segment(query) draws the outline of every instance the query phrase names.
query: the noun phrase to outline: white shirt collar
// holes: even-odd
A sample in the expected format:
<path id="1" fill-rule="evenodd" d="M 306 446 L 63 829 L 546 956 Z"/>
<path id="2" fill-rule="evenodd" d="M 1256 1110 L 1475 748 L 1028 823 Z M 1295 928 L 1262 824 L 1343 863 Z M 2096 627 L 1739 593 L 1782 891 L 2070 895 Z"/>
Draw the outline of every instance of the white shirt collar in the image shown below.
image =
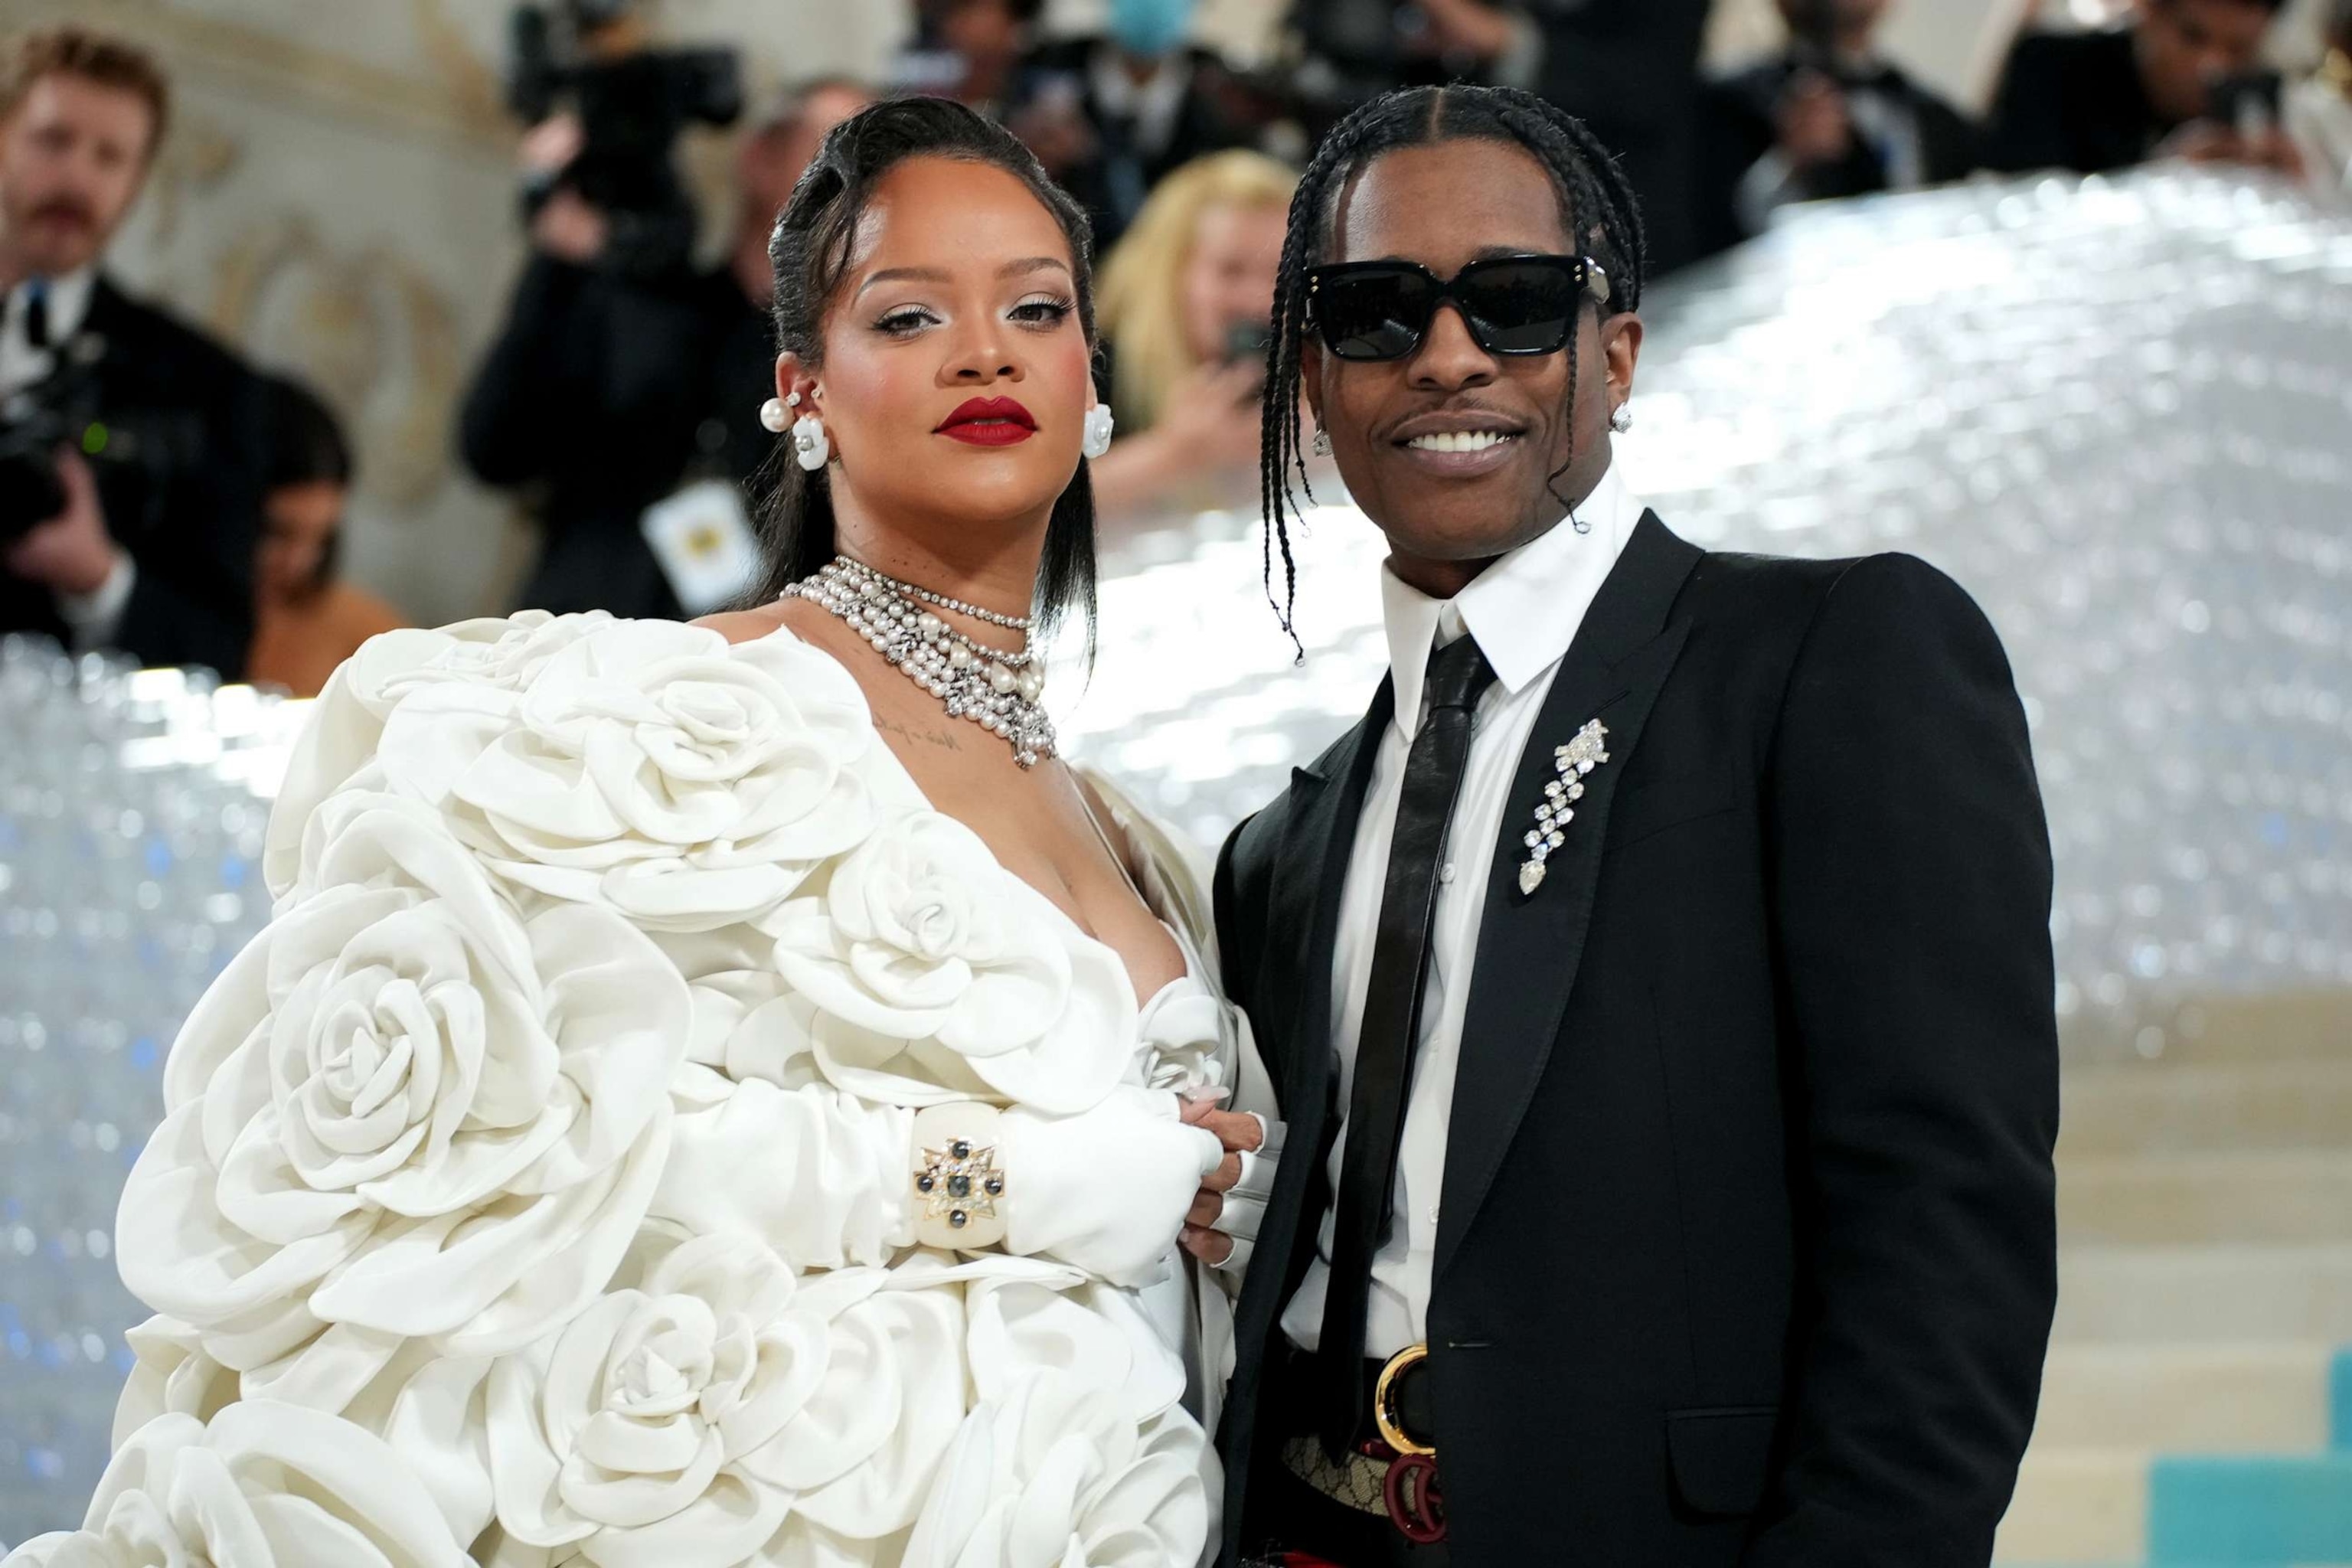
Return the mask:
<path id="1" fill-rule="evenodd" d="M 0 395 L 12 395 L 46 378 L 54 365 L 54 346 L 68 342 L 84 326 L 94 288 L 96 270 L 94 264 L 47 280 L 49 352 L 32 349 L 26 335 L 31 290 L 28 280 L 9 290 L 0 307 Z"/>
<path id="2" fill-rule="evenodd" d="M 1432 651 L 1467 632 L 1475 638 L 1505 690 L 1515 695 L 1545 674 L 1563 658 L 1590 607 L 1646 509 L 1613 462 L 1575 515 L 1591 526 L 1581 534 L 1568 519 L 1496 561 L 1452 600 L 1436 600 L 1406 584 L 1384 564 L 1381 573 L 1382 608 L 1395 694 L 1395 722 L 1409 742 L 1419 728 L 1426 664 Z"/>

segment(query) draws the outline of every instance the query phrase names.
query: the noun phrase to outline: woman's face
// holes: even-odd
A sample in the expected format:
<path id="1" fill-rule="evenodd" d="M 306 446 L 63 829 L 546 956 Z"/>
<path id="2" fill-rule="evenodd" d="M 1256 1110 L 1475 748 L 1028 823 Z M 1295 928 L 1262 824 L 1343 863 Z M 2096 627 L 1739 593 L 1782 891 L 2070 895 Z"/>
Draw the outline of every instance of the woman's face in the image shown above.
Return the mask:
<path id="1" fill-rule="evenodd" d="M 266 495 L 257 571 L 259 585 L 266 595 L 278 600 L 298 597 L 312 586 L 320 560 L 340 526 L 344 509 L 345 487 L 329 479 L 279 486 Z"/>
<path id="2" fill-rule="evenodd" d="M 1072 250 L 1057 221 L 1015 176 L 985 163 L 924 156 L 904 162 L 878 182 L 855 232 L 851 263 L 823 322 L 821 366 L 779 362 L 780 393 L 799 392 L 824 422 L 837 465 L 831 474 L 837 507 L 887 524 L 959 522 L 981 529 L 1042 521 L 1076 471 L 1086 409 L 1093 400 L 1088 346 L 1077 314 Z"/>
<path id="3" fill-rule="evenodd" d="M 1226 359 L 1231 329 L 1245 323 L 1263 323 L 1269 320 L 1286 223 L 1286 210 L 1280 205 L 1219 203 L 1202 210 L 1183 276 L 1183 314 L 1188 345 L 1196 363 L 1213 363 Z"/>

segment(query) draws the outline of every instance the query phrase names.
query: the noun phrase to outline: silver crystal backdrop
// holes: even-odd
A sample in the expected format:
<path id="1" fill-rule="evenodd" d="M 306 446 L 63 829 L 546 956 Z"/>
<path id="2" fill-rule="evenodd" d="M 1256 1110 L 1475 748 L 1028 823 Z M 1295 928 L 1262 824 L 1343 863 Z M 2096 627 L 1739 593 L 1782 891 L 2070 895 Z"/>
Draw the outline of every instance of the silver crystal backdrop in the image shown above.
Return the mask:
<path id="1" fill-rule="evenodd" d="M 1705 545 L 1822 555 L 1903 548 L 1947 568 L 1979 598 L 2007 641 L 2027 697 L 2058 855 L 2059 1000 L 2077 1055 L 2161 1056 L 2196 1018 L 2184 998 L 2352 988 L 2352 231 L 2280 195 L 2170 171 L 2107 181 L 1984 185 L 1804 214 L 1766 240 L 1658 295 L 1624 463 L 1666 521 Z M 160 1060 L 181 1015 L 267 912 L 255 866 L 266 799 L 299 707 L 10 643 L 0 667 L 0 1542 L 74 1520 L 102 1465 L 127 1327 L 143 1315 L 115 1280 L 108 1242 L 123 1173 L 161 1112 Z M 1100 657 L 1089 681 L 1064 673 L 1055 700 L 1071 752 L 1108 768 L 1206 847 L 1353 719 L 1382 671 L 1376 534 L 1360 515 L 1330 506 L 1300 541 L 1300 669 L 1263 598 L 1255 519 L 1214 513 L 1125 542 L 1106 560 Z"/>

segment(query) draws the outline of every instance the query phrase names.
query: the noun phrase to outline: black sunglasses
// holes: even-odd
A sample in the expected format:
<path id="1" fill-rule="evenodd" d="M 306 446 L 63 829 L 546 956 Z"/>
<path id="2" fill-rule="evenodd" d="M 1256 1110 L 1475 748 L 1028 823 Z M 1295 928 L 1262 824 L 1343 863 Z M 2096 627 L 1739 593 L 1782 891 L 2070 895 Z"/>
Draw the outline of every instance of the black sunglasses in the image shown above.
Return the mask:
<path id="1" fill-rule="evenodd" d="M 1505 355 L 1543 355 L 1563 350 L 1574 331 L 1581 295 L 1588 293 L 1604 306 L 1612 294 L 1606 270 L 1588 257 L 1527 256 L 1474 261 L 1446 281 L 1418 264 L 1400 260 L 1343 263 L 1312 268 L 1307 273 L 1307 314 L 1326 349 L 1348 361 L 1393 361 L 1417 351 L 1440 304 L 1453 303 L 1477 345 L 1487 353 Z"/>

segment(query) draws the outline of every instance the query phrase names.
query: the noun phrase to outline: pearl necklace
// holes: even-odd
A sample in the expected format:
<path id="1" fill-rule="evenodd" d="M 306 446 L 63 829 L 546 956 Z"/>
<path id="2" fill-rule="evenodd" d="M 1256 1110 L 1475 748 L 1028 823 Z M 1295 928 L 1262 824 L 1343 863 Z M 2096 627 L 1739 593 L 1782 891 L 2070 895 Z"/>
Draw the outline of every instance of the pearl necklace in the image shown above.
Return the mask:
<path id="1" fill-rule="evenodd" d="M 1055 752 L 1055 729 L 1041 704 L 1044 672 L 1034 646 L 1034 617 L 1004 616 L 901 582 L 846 556 L 838 556 L 815 574 L 787 588 L 787 595 L 810 600 L 836 616 L 918 685 L 942 700 L 949 717 L 968 719 L 1007 742 L 1024 770 Z M 975 641 L 923 607 L 925 603 L 1023 633 L 1024 645 L 1017 654 L 999 651 Z"/>

